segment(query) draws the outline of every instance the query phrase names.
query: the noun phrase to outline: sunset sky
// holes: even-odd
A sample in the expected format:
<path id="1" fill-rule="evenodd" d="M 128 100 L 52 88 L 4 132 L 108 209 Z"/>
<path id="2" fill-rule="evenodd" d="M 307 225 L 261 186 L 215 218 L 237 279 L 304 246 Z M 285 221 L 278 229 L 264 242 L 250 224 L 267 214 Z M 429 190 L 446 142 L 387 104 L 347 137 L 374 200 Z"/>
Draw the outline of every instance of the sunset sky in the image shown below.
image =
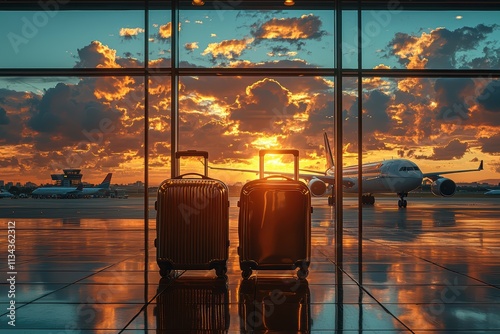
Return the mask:
<path id="1" fill-rule="evenodd" d="M 86 182 L 99 183 L 107 172 L 113 172 L 113 183 L 144 181 L 144 81 L 142 77 L 0 77 L 0 181 L 50 183 L 50 174 L 61 173 L 63 168 L 81 168 Z M 476 168 L 481 160 L 486 164 L 483 172 L 453 175 L 454 181 L 465 182 L 500 178 L 500 80 L 489 78 L 380 78 L 363 79 L 364 162 L 402 157 L 415 161 L 424 172 Z M 212 164 L 228 167 L 256 168 L 259 148 L 300 148 L 301 168 L 325 170 L 322 132 L 327 131 L 333 137 L 334 77 L 240 77 L 190 76 L 180 78 L 180 149 L 208 150 Z M 334 24 L 332 12 L 288 10 L 278 11 L 207 10 L 180 12 L 180 67 L 311 68 L 334 68 Z M 62 11 L 53 13 L 33 12 L 0 12 L 2 47 L 0 51 L 0 67 L 5 68 L 123 68 L 144 66 L 144 18 L 142 11 Z M 500 68 L 500 28 L 497 12 L 419 12 L 399 11 L 365 11 L 363 18 L 363 68 L 452 69 L 472 68 L 495 69 Z M 170 78 L 158 76 L 151 79 L 149 88 L 150 120 L 149 134 L 150 182 L 154 186 L 170 175 Z M 169 67 L 171 20 L 167 11 L 152 11 L 150 15 L 149 54 L 150 67 Z M 353 77 L 344 80 L 344 148 L 346 165 L 355 164 L 357 151 L 357 82 Z M 356 68 L 355 12 L 347 12 L 344 17 L 344 67 Z M 230 183 L 256 178 L 251 174 L 213 172 L 213 176 Z M 271 159 L 269 169 L 280 168 L 279 163 Z"/>

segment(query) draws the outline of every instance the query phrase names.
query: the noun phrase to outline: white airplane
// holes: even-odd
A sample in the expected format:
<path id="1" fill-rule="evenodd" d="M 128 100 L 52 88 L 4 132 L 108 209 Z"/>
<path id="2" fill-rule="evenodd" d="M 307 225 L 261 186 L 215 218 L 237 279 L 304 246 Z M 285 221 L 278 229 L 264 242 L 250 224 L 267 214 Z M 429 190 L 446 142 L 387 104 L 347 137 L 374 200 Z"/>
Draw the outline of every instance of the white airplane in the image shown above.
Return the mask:
<path id="1" fill-rule="evenodd" d="M 8 192 L 7 192 L 0 190 L 0 198 L 13 198 L 14 196 L 14 195 Z"/>
<path id="2" fill-rule="evenodd" d="M 434 195 L 446 197 L 453 196 L 456 190 L 456 185 L 453 180 L 446 178 L 440 175 L 447 174 L 477 171 L 483 170 L 483 161 L 481 161 L 479 167 L 475 169 L 462 170 L 439 172 L 423 173 L 420 169 L 414 162 L 404 159 L 391 159 L 378 162 L 362 164 L 362 204 L 375 204 L 375 199 L 373 194 L 388 193 L 395 193 L 399 196 L 398 207 L 406 209 L 407 203 L 405 199 L 410 191 L 414 190 L 421 186 L 424 179 L 429 179 L 433 181 L 431 185 L 431 190 Z M 305 170 L 308 174 L 300 173 L 299 177 L 307 181 L 307 184 L 313 196 L 323 196 L 332 191 L 335 181 L 335 170 L 333 156 L 326 132 L 324 134 L 325 150 L 328 167 L 325 172 Z M 343 190 L 346 193 L 358 193 L 359 180 L 358 179 L 358 165 L 343 167 L 343 180 L 342 178 Z M 217 169 L 250 172 L 259 172 L 254 170 L 231 169 L 212 167 L 208 168 Z M 334 202 L 333 197 L 329 196 L 328 201 L 331 206 Z M 267 172 L 265 174 L 279 174 L 283 175 L 283 173 Z"/>
<path id="3" fill-rule="evenodd" d="M 90 196 L 97 195 L 104 192 L 110 188 L 112 173 L 108 173 L 102 182 L 102 183 L 95 187 L 89 187 L 83 188 L 83 184 L 79 184 L 78 187 L 42 187 L 35 189 L 32 193 L 32 197 L 36 198 L 45 197 L 85 197 Z"/>
<path id="4" fill-rule="evenodd" d="M 484 193 L 484 195 L 500 195 L 500 189 L 496 190 L 490 190 Z"/>

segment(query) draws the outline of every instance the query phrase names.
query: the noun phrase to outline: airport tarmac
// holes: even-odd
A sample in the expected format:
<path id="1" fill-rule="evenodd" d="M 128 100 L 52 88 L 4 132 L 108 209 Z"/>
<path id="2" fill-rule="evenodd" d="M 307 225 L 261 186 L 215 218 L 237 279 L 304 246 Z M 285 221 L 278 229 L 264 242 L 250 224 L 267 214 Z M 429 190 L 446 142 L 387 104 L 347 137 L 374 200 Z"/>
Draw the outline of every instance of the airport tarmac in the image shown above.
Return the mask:
<path id="1" fill-rule="evenodd" d="M 238 239 L 238 217 L 237 198 L 231 198 L 230 217 L 230 241 L 227 280 L 216 280 L 213 271 L 181 271 L 175 280 L 165 281 L 159 276 L 154 245 L 155 234 L 154 197 L 149 199 L 149 244 L 144 243 L 143 199 L 0 199 L 0 213 L 4 234 L 0 239 L 4 259 L 0 264 L 3 279 L 0 285 L 0 331 L 7 333 L 144 333 L 185 332 L 188 328 L 209 331 L 216 327 L 222 332 L 239 333 L 266 331 L 325 333 L 500 333 L 500 197 L 463 197 L 443 198 L 410 196 L 407 209 L 397 209 L 397 197 L 378 197 L 375 206 L 363 206 L 363 229 L 361 259 L 358 247 L 358 211 L 356 199 L 346 197 L 344 209 L 344 262 L 341 268 L 335 264 L 335 233 L 332 207 L 327 207 L 325 198 L 313 198 L 311 267 L 307 280 L 298 282 L 293 271 L 255 271 L 249 280 L 242 280 L 237 251 Z M 9 262 L 8 245 L 15 245 L 15 258 Z M 16 239 L 9 238 L 12 229 Z"/>

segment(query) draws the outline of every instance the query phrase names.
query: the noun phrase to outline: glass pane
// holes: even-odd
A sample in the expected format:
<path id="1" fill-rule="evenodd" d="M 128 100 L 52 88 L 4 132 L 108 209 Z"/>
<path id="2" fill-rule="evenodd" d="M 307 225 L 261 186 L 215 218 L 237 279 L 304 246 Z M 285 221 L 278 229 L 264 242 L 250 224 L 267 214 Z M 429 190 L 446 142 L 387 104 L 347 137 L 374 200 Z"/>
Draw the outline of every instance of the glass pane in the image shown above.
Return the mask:
<path id="1" fill-rule="evenodd" d="M 171 171 L 171 163 L 170 159 L 171 151 L 171 108 L 170 97 L 171 91 L 170 78 L 156 76 L 150 78 L 149 96 L 149 182 L 151 187 L 156 187 L 164 180 L 170 177 Z"/>
<path id="2" fill-rule="evenodd" d="M 332 68 L 334 64 L 333 50 L 334 46 L 334 16 L 333 11 L 312 10 L 303 11 L 299 10 L 227 10 L 207 6 L 199 10 L 180 11 L 180 63 L 182 67 L 189 67 L 198 66 L 207 68 L 214 67 L 285 67 L 298 68 L 303 67 L 326 68 Z"/>
<path id="3" fill-rule="evenodd" d="M 351 69 L 358 68 L 358 16 L 357 18 L 358 12 L 356 11 L 343 11 L 342 14 L 343 15 L 342 20 L 342 50 L 343 56 L 342 63 L 342 67 Z"/>
<path id="4" fill-rule="evenodd" d="M 150 28 L 149 43 L 149 67 L 154 68 L 163 68 L 171 66 L 171 10 L 154 10 L 149 13 Z"/>
<path id="5" fill-rule="evenodd" d="M 496 69 L 500 67 L 499 45 L 500 33 L 498 23 L 499 11 L 406 11 L 400 6 L 392 9 L 376 11 L 364 11 L 362 36 L 363 40 L 363 68 L 370 68 L 382 67 L 394 68 L 425 69 Z"/>
<path id="6" fill-rule="evenodd" d="M 8 11 L 0 12 L 0 35 L 4 36 L 3 46 L 0 52 L 0 62 L 4 68 L 89 68 L 102 67 L 106 68 L 135 67 L 143 67 L 144 57 L 144 14 L 140 11 L 126 11 L 122 10 L 106 11 L 45 11 Z"/>
<path id="7" fill-rule="evenodd" d="M 183 77 L 181 81 L 182 88 L 180 110 L 180 150 L 195 149 L 208 151 L 211 164 L 215 167 L 227 167 L 258 170 L 258 150 L 269 148 L 293 148 L 300 150 L 300 168 L 311 169 L 324 173 L 326 161 L 324 151 L 323 132 L 333 133 L 333 78 L 323 77 L 303 77 L 299 78 L 281 77 L 264 78 L 254 77 L 203 77 Z M 230 185 L 259 177 L 254 173 L 245 173 L 210 170 L 210 175 L 220 179 Z M 292 171 L 290 157 L 278 157 L 265 164 L 270 171 Z M 201 169 L 199 164 L 192 167 Z"/>
<path id="8" fill-rule="evenodd" d="M 500 118 L 498 98 L 500 90 L 500 81 L 487 78 L 408 78 L 400 79 L 378 78 L 363 79 L 363 138 L 364 162 L 380 161 L 395 158 L 402 158 L 414 161 L 424 173 L 449 170 L 474 169 L 478 167 L 480 159 L 485 161 L 485 169 L 479 173 L 461 173 L 450 175 L 457 182 L 472 182 L 499 178 L 498 163 L 500 131 Z M 354 131 L 357 123 L 347 123 L 347 132 Z M 350 110 L 349 105 L 344 108 Z"/>
<path id="9" fill-rule="evenodd" d="M 24 78 L 4 78 L 0 80 L 0 85 L 9 88 L 0 90 L 0 173 L 4 190 L 35 197 L 65 198 L 70 197 L 111 197 L 118 188 L 129 194 L 142 197 L 143 193 L 144 167 L 144 83 L 142 77 L 127 77 L 42 78 L 38 77 Z M 131 206 L 121 214 L 140 218 L 143 206 L 141 201 L 135 206 Z M 108 173 L 112 173 L 110 184 L 98 191 L 92 191 L 91 187 L 98 187 Z M 34 192 L 37 187 L 54 185 L 64 186 L 65 191 L 59 187 L 48 188 L 44 191 Z M 41 216 L 48 215 L 58 217 L 58 210 L 48 210 Z M 100 211 L 90 213 L 81 211 L 82 216 L 92 213 L 98 215 Z M 76 207 L 83 205 L 83 201 L 76 201 Z M 32 205 L 31 200 L 20 204 Z M 78 189 L 79 183 L 83 183 L 83 189 Z M 17 186 L 14 192 L 10 186 Z"/>

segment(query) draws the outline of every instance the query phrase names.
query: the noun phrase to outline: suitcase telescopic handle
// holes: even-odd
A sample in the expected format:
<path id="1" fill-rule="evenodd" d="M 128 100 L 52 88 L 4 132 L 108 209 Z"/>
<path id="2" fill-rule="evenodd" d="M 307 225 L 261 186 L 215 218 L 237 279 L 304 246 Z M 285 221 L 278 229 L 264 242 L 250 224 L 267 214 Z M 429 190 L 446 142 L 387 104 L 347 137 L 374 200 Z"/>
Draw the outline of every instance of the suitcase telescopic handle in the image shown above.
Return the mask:
<path id="1" fill-rule="evenodd" d="M 178 160 L 182 157 L 203 157 L 204 159 L 204 172 L 205 176 L 208 176 L 208 152 L 206 151 L 191 150 L 188 150 L 184 151 L 177 151 L 175 155 L 177 160 Z M 181 166 L 177 165 L 178 169 L 177 171 L 179 171 Z M 188 174 L 183 174 L 186 175 Z"/>
<path id="2" fill-rule="evenodd" d="M 294 178 L 295 180 L 299 180 L 299 151 L 295 149 L 265 149 L 259 151 L 259 163 L 260 163 L 259 167 L 260 179 L 264 178 L 264 156 L 268 154 L 290 154 L 294 156 Z"/>

